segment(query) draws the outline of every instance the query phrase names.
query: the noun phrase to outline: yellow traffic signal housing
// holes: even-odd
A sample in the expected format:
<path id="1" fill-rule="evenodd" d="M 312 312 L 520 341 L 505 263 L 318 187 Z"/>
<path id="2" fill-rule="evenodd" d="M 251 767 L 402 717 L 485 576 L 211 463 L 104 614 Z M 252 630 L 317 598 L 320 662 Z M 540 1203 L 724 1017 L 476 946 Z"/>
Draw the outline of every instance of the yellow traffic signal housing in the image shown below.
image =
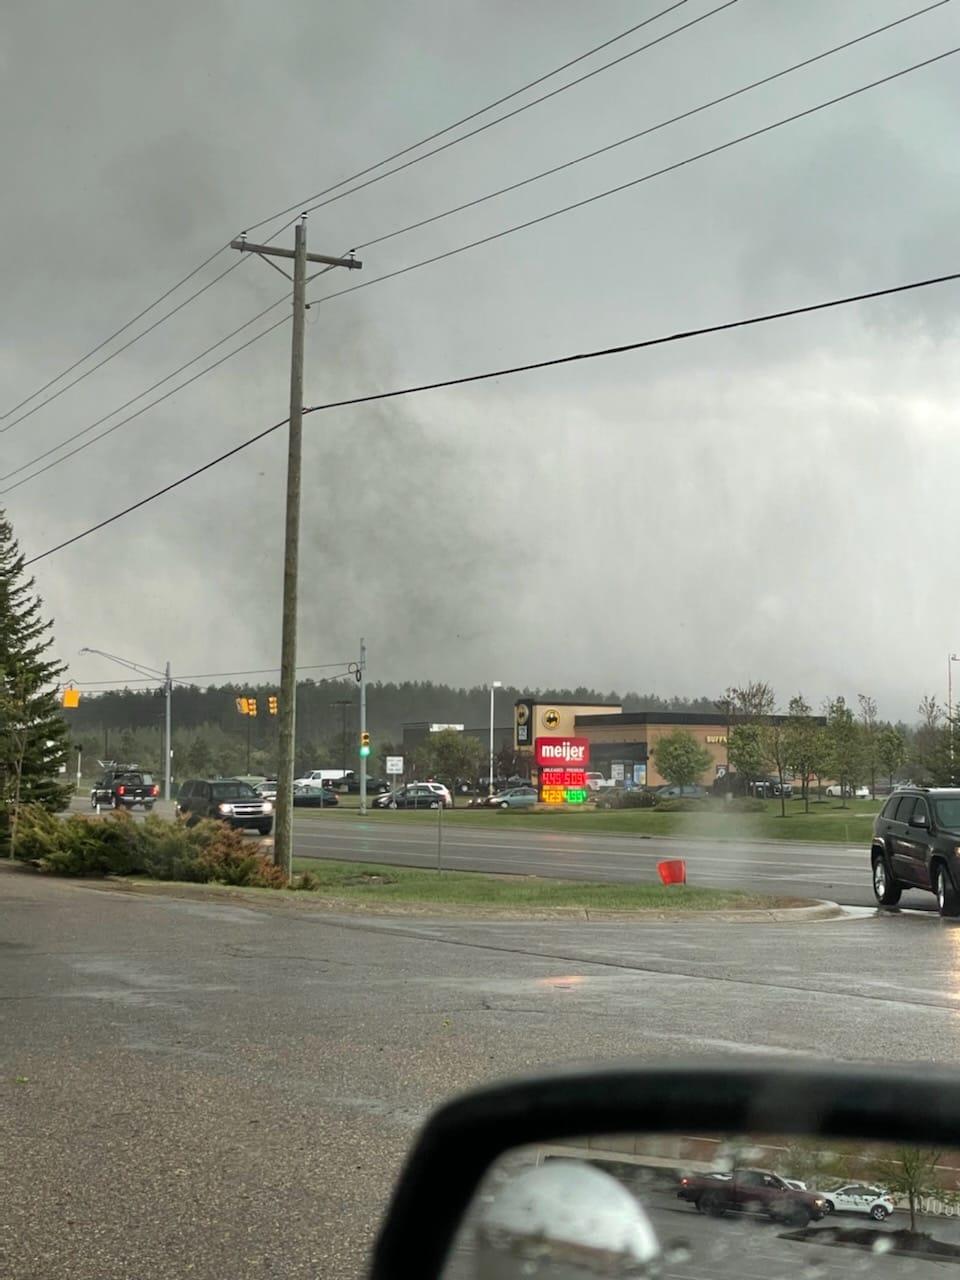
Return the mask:
<path id="1" fill-rule="evenodd" d="M 62 704 L 64 708 L 78 708 L 80 699 L 80 691 L 72 687 L 68 687 L 63 690 Z"/>
<path id="2" fill-rule="evenodd" d="M 270 695 L 268 699 L 269 711 L 270 715 L 278 715 L 278 697 L 275 695 Z"/>

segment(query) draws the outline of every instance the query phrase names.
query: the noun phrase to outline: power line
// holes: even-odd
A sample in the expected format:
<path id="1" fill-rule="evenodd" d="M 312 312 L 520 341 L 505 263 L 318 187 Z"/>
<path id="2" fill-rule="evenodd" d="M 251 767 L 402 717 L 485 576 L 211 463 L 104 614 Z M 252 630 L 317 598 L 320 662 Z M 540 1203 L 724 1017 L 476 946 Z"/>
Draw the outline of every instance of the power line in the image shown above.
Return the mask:
<path id="1" fill-rule="evenodd" d="M 299 214 L 304 203 L 319 199 L 337 189 L 357 180 L 462 126 L 622 40 L 650 23 L 685 4 L 689 0 L 677 0 L 666 9 L 630 27 L 479 109 L 465 116 L 311 196 L 247 227 L 248 231 L 255 230 L 292 212 Z M 229 240 L 128 321 L 55 376 L 0 416 L 0 422 L 14 414 L 78 368 L 153 310 L 208 266 L 229 247 Z M 272 234 L 270 240 L 291 224 L 287 223 Z"/>
<path id="2" fill-rule="evenodd" d="M 4 433 L 12 429 L 29 418 L 35 413 L 47 407 L 61 396 L 138 342 L 211 288 L 238 267 L 239 259 L 215 277 L 135 336 L 60 388 L 45 400 L 35 405 L 0 429 L 0 433 Z"/>
<path id="3" fill-rule="evenodd" d="M 633 34 L 640 29 L 680 7 L 689 0 L 677 0 L 673 4 L 551 70 L 450 124 L 388 156 L 358 172 L 246 228 L 248 232 L 257 230 L 276 219 L 294 212 L 298 214 L 309 202 L 318 200 L 348 184 L 355 181 L 466 124 L 543 83 L 557 75 Z"/>
<path id="4" fill-rule="evenodd" d="M 667 174 L 806 117 L 955 54 L 960 48 L 954 48 L 747 133 L 593 195 L 478 239 L 321 297 L 310 305 L 316 305 L 400 276 L 492 242 Z M 723 96 L 598 150 L 510 186 L 381 237 L 366 246 L 377 243 L 533 182 L 543 177 L 707 109 L 825 58 L 942 6 L 952 0 L 937 0 L 926 7 L 838 45 Z M 1 491 L 0 497 L 37 477 L 107 436 L 225 362 L 286 322 L 284 318 L 158 398 L 84 443 Z M 0 484 L 57 452 L 167 381 L 237 334 L 285 300 L 281 298 L 231 333 L 125 404 L 0 478 Z"/>
<path id="5" fill-rule="evenodd" d="M 883 297 L 891 296 L 960 280 L 959 271 L 870 291 L 717 324 L 684 330 L 657 337 L 454 378 L 307 407 L 304 415 L 385 400 L 613 356 L 798 316 L 816 313 Z M 26 566 L 32 565 L 114 523 L 243 451 L 287 424 L 287 418 L 275 423 L 222 454 L 126 508 L 24 562 Z"/>
<path id="6" fill-rule="evenodd" d="M 7 494 L 43 474 L 84 450 L 163 402 L 212 371 L 289 321 L 289 316 L 284 316 L 248 340 L 198 371 L 190 377 L 80 445 L 12 484 L 0 490 L 0 496 Z M 139 394 L 87 426 L 4 475 L 0 476 L 0 483 L 15 476 L 80 438 L 179 374 L 247 328 L 283 302 L 288 301 L 288 296 L 284 295 L 237 328 Z"/>
<path id="7" fill-rule="evenodd" d="M 176 678 L 175 683 L 182 683 L 193 680 L 231 678 L 240 676 L 277 674 L 280 668 L 268 668 L 266 669 L 251 669 L 239 671 L 191 674 Z M 81 688 L 90 688 L 96 686 L 108 686 L 112 689 L 122 689 L 129 686 L 142 684 L 149 685 L 155 684 L 164 677 L 160 676 L 155 679 L 147 677 L 139 677 L 127 681 L 109 680 L 93 681 L 73 680 L 68 683 Z M 348 660 L 338 662 L 297 666 L 297 672 L 319 670 L 342 670 L 349 675 Z"/>
<path id="8" fill-rule="evenodd" d="M 725 0 L 721 4 L 692 20 L 663 34 L 658 37 L 579 77 L 472 130 L 398 166 L 318 202 L 306 205 L 304 211 L 309 213 L 342 199 L 442 152 L 568 90 L 671 38 L 691 28 L 736 4 L 739 0 Z M 660 17 L 669 10 L 654 16 Z"/>
<path id="9" fill-rule="evenodd" d="M 598 148 L 504 187 L 357 245 L 356 249 L 367 249 L 517 190 L 606 153 L 727 102 L 865 41 L 952 2 L 952 0 L 935 0 L 931 4 L 748 84 Z"/>
<path id="10" fill-rule="evenodd" d="M 310 301 L 310 305 L 316 305 L 406 274 L 501 239 L 604 199 L 690 165 L 705 158 L 715 155 L 844 101 L 960 53 L 958 46 L 941 53 L 766 125 L 631 180 L 464 244 Z"/>
<path id="11" fill-rule="evenodd" d="M 0 416 L 0 420 L 7 418 L 68 375 L 149 313 L 214 261 L 218 256 L 229 248 L 229 241 L 219 248 L 136 315 L 81 357 L 24 399 Z"/>

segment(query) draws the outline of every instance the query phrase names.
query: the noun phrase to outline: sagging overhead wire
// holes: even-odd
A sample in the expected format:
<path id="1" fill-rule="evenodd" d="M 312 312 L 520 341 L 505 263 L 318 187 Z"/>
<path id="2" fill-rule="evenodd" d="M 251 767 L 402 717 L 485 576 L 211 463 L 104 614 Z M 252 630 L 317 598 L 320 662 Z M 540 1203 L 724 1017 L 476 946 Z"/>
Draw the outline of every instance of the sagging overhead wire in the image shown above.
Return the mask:
<path id="1" fill-rule="evenodd" d="M 316 405 L 304 409 L 305 415 L 380 401 L 615 356 L 688 340 L 838 308 L 880 298 L 933 287 L 960 280 L 960 271 L 891 286 L 716 324 L 678 331 L 661 336 L 443 380 Z M 290 419 L 284 418 L 211 460 L 118 512 L 25 561 L 25 566 L 30 566 L 92 535 L 230 459 L 285 426 Z"/>

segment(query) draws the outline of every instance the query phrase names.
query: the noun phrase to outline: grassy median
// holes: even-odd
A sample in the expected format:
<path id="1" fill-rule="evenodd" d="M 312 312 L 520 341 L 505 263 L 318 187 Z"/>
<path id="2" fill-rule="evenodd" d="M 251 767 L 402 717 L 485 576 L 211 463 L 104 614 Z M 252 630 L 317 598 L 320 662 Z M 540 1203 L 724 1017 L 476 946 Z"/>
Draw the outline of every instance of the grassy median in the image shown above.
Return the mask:
<path id="1" fill-rule="evenodd" d="M 373 902 L 424 903 L 507 908 L 568 908 L 618 911 L 667 910 L 763 910 L 797 905 L 799 901 L 736 890 L 650 884 L 571 882 L 526 876 L 496 876 L 481 873 L 423 870 L 385 865 L 295 858 L 294 874 L 309 876 L 310 889 L 325 897 Z"/>
<path id="2" fill-rule="evenodd" d="M 857 845 L 869 844 L 873 823 L 882 801 L 852 800 L 843 808 L 838 800 L 814 801 L 806 814 L 802 800 L 789 800 L 786 806 L 786 816 L 781 816 L 779 801 L 768 801 L 762 813 L 731 812 L 719 802 L 706 802 L 703 810 L 691 812 L 659 812 L 654 809 L 601 810 L 588 806 L 558 811 L 470 809 L 464 804 L 443 812 L 443 824 L 495 830 L 512 828 L 530 831 L 631 835 L 803 841 Z M 437 811 L 396 811 L 371 809 L 364 821 L 383 823 L 437 823 Z M 331 810 L 298 810 L 297 817 L 309 815 L 317 820 L 359 820 L 355 805 L 343 805 Z"/>

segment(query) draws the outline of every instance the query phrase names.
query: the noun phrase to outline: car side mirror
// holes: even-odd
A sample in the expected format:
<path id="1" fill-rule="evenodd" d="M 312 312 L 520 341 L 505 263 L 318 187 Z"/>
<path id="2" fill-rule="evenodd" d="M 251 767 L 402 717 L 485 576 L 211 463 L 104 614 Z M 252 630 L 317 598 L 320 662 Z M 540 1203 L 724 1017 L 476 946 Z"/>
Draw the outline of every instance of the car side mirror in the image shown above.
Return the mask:
<path id="1" fill-rule="evenodd" d="M 929 825 L 929 820 L 927 814 L 915 814 L 910 821 L 910 825 L 922 828 L 927 828 Z"/>
<path id="2" fill-rule="evenodd" d="M 427 1121 L 407 1159 L 374 1247 L 369 1280 L 512 1280 L 607 1276 L 651 1276 L 678 1270 L 708 1278 L 742 1274 L 742 1259 L 759 1249 L 791 1270 L 819 1270 L 824 1246 L 841 1246 L 861 1253 L 851 1270 L 897 1275 L 894 1257 L 907 1275 L 919 1256 L 960 1262 L 960 1246 L 950 1229 L 950 1211 L 960 1191 L 960 1081 L 955 1071 L 793 1064 L 752 1062 L 564 1070 L 480 1089 L 446 1104 Z M 830 1204 L 815 1182 L 825 1166 L 840 1180 L 875 1182 L 890 1200 L 868 1223 L 834 1224 Z M 758 1221 L 757 1181 L 773 1173 L 806 1183 L 809 1190 L 782 1186 L 761 1205 L 774 1230 Z"/>

